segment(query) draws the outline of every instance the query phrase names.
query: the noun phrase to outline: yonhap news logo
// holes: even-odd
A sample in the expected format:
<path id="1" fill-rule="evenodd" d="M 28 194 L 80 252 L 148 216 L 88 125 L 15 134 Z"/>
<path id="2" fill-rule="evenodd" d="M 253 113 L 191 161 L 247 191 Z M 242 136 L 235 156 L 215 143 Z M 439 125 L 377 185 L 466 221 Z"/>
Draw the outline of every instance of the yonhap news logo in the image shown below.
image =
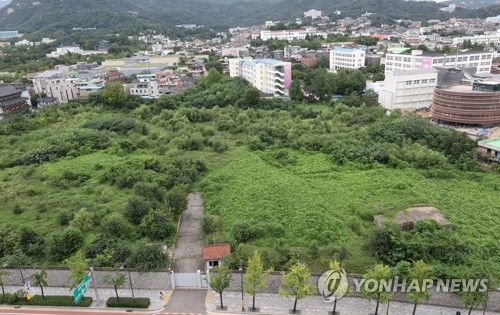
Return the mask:
<path id="1" fill-rule="evenodd" d="M 342 298 L 347 292 L 349 287 L 348 282 L 347 275 L 344 269 L 340 268 L 335 270 L 330 270 L 322 274 L 318 281 L 318 289 L 321 295 L 324 302 L 333 302 L 338 299 Z"/>

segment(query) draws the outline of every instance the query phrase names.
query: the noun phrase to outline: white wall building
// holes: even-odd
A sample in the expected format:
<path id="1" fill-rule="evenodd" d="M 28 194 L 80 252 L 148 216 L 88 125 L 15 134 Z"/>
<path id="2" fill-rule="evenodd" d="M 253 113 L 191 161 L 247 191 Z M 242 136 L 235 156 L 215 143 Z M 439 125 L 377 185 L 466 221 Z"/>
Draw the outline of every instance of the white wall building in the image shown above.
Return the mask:
<path id="1" fill-rule="evenodd" d="M 379 103 L 385 108 L 390 111 L 397 109 L 405 111 L 413 111 L 420 108 L 428 107 L 431 105 L 435 86 L 437 85 L 437 79 L 438 71 L 434 69 L 422 69 L 418 70 L 394 71 L 396 72 L 386 74 L 382 89 L 379 93 Z"/>
<path id="2" fill-rule="evenodd" d="M 138 81 L 128 84 L 127 87 L 128 92 L 132 95 L 136 95 L 140 96 L 144 98 L 158 98 L 160 95 L 158 83 L 157 83 L 155 74 L 141 74 L 137 76 Z"/>
<path id="3" fill-rule="evenodd" d="M 311 10 L 304 12 L 304 17 L 307 18 L 315 19 L 322 18 L 322 11 L 320 10 L 311 9 Z"/>
<path id="4" fill-rule="evenodd" d="M 278 60 L 268 59 L 257 59 L 247 58 L 243 59 L 229 59 L 230 77 L 243 77 L 263 93 L 269 93 L 279 97 L 283 97 L 287 95 L 292 79 L 291 63 Z"/>
<path id="5" fill-rule="evenodd" d="M 277 30 L 273 31 L 269 30 L 264 30 L 260 32 L 260 36 L 262 40 L 270 40 L 274 39 L 292 41 L 298 39 L 302 39 L 300 40 L 306 39 L 307 36 L 318 36 L 322 37 L 326 39 L 328 34 L 323 32 L 318 32 L 316 28 L 305 28 L 307 29 L 291 30 Z"/>
<path id="6" fill-rule="evenodd" d="M 339 69 L 357 69 L 365 66 L 365 51 L 360 49 L 340 48 L 335 48 L 330 51 L 330 70 L 335 71 Z"/>
<path id="7" fill-rule="evenodd" d="M 458 45 L 462 45 L 465 40 L 470 40 L 473 45 L 475 43 L 483 45 L 488 45 L 492 43 L 496 45 L 500 45 L 500 30 L 497 30 L 496 32 L 489 34 L 471 36 L 455 37 L 453 39 L 453 45 L 458 46 Z"/>
<path id="8" fill-rule="evenodd" d="M 388 53 L 385 60 L 385 72 L 386 74 L 391 72 L 398 71 L 418 69 L 433 69 L 442 66 L 454 66 L 459 68 L 468 67 L 474 67 L 477 69 L 477 73 L 489 73 L 495 53 L 490 51 L 470 51 L 446 54 L 440 53 L 424 53 L 420 50 L 413 50 L 412 54 Z"/>

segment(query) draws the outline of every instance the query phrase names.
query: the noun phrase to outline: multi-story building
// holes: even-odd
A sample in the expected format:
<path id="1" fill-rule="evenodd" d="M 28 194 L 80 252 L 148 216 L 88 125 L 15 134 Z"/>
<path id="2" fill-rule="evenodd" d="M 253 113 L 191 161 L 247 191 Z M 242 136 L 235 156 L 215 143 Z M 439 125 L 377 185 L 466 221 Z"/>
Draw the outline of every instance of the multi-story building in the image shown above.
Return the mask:
<path id="1" fill-rule="evenodd" d="M 307 29 L 289 30 L 277 30 L 273 31 L 269 30 L 264 30 L 260 32 L 260 36 L 262 40 L 272 40 L 274 39 L 291 41 L 299 39 L 300 40 L 304 40 L 308 36 L 318 36 L 322 37 L 326 39 L 328 34 L 323 32 L 318 32 L 316 28 L 305 28 Z"/>
<path id="2" fill-rule="evenodd" d="M 278 60 L 268 59 L 256 59 L 247 58 L 243 59 L 230 59 L 230 77 L 243 77 L 263 93 L 268 93 L 278 97 L 283 97 L 287 95 L 292 79 L 291 63 Z"/>
<path id="3" fill-rule="evenodd" d="M 11 113 L 20 111 L 32 108 L 29 102 L 29 98 L 23 96 L 23 91 L 19 90 L 14 87 L 10 85 L 4 84 L 0 84 L 0 121 L 3 117 L 3 113 Z"/>
<path id="4" fill-rule="evenodd" d="M 340 48 L 335 48 L 330 51 L 330 70 L 335 71 L 339 69 L 357 69 L 365 66 L 365 51 L 360 49 Z"/>
<path id="5" fill-rule="evenodd" d="M 156 74 L 142 74 L 137 76 L 137 81 L 126 85 L 126 89 L 130 95 L 136 95 L 140 96 L 144 98 L 158 98 L 160 94 L 158 84 L 156 80 Z"/>
<path id="6" fill-rule="evenodd" d="M 437 86 L 434 92 L 434 96 L 431 108 L 432 117 L 439 122 L 478 125 L 492 125 L 500 123 L 500 81 L 484 81 L 482 82 L 475 82 L 471 85 Z"/>
<path id="7" fill-rule="evenodd" d="M 385 73 L 387 73 L 399 70 L 424 69 L 430 69 L 442 66 L 454 66 L 458 68 L 473 67 L 476 69 L 476 73 L 489 73 L 492 63 L 493 58 L 495 53 L 490 51 L 469 51 L 446 54 L 442 53 L 424 53 L 420 50 L 413 50 L 411 54 L 399 53 L 387 53 L 385 60 Z"/>
<path id="8" fill-rule="evenodd" d="M 386 75 L 382 89 L 379 94 L 379 103 L 389 111 L 400 109 L 404 111 L 413 111 L 417 109 L 428 107 L 431 105 L 435 86 L 437 83 L 438 71 L 433 69 L 421 69 L 419 70 L 396 71 Z"/>
<path id="9" fill-rule="evenodd" d="M 496 45 L 500 45 L 500 30 L 496 30 L 498 31 L 488 34 L 470 36 L 456 37 L 453 38 L 453 45 L 458 46 L 458 45 L 462 45 L 466 40 L 471 42 L 473 44 L 477 43 L 478 44 L 484 45 L 488 45 L 492 43 Z"/>

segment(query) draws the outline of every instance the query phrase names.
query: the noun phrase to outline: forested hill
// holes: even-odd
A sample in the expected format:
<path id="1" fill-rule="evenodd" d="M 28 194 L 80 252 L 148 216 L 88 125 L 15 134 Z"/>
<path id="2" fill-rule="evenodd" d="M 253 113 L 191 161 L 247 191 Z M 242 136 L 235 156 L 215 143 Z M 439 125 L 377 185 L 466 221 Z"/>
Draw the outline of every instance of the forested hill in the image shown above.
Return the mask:
<path id="1" fill-rule="evenodd" d="M 114 30 L 140 30 L 154 26 L 158 29 L 160 25 L 168 29 L 177 24 L 194 24 L 203 25 L 220 30 L 228 27 L 257 25 L 267 20 L 289 20 L 303 16 L 303 12 L 313 8 L 323 10 L 325 15 L 331 15 L 336 10 L 341 10 L 342 16 L 358 16 L 363 13 L 370 12 L 396 19 L 403 18 L 422 20 L 452 17 L 438 9 L 443 5 L 427 2 L 415 2 L 400 0 L 259 0 L 252 1 L 242 0 L 122 0 L 41 0 L 34 2 L 30 0 L 13 0 L 10 4 L 0 10 L 0 29 L 13 29 L 28 33 L 38 30 L 42 32 L 51 32 L 79 27 L 83 28 L 92 27 Z M 487 10 L 464 10 L 458 13 L 462 16 L 482 16 L 499 9 L 495 6 Z"/>

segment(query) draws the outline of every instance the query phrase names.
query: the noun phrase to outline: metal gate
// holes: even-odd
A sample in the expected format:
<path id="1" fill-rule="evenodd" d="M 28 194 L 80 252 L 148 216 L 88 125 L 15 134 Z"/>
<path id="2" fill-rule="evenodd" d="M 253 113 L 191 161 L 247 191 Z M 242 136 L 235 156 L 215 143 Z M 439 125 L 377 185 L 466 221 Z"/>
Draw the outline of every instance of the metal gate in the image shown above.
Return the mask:
<path id="1" fill-rule="evenodd" d="M 197 288 L 201 289 L 203 288 L 207 288 L 208 286 L 207 276 L 205 272 L 198 271 L 195 273 L 176 273 L 172 271 L 171 277 L 172 287 L 174 289 L 177 287 L 184 287 Z"/>

